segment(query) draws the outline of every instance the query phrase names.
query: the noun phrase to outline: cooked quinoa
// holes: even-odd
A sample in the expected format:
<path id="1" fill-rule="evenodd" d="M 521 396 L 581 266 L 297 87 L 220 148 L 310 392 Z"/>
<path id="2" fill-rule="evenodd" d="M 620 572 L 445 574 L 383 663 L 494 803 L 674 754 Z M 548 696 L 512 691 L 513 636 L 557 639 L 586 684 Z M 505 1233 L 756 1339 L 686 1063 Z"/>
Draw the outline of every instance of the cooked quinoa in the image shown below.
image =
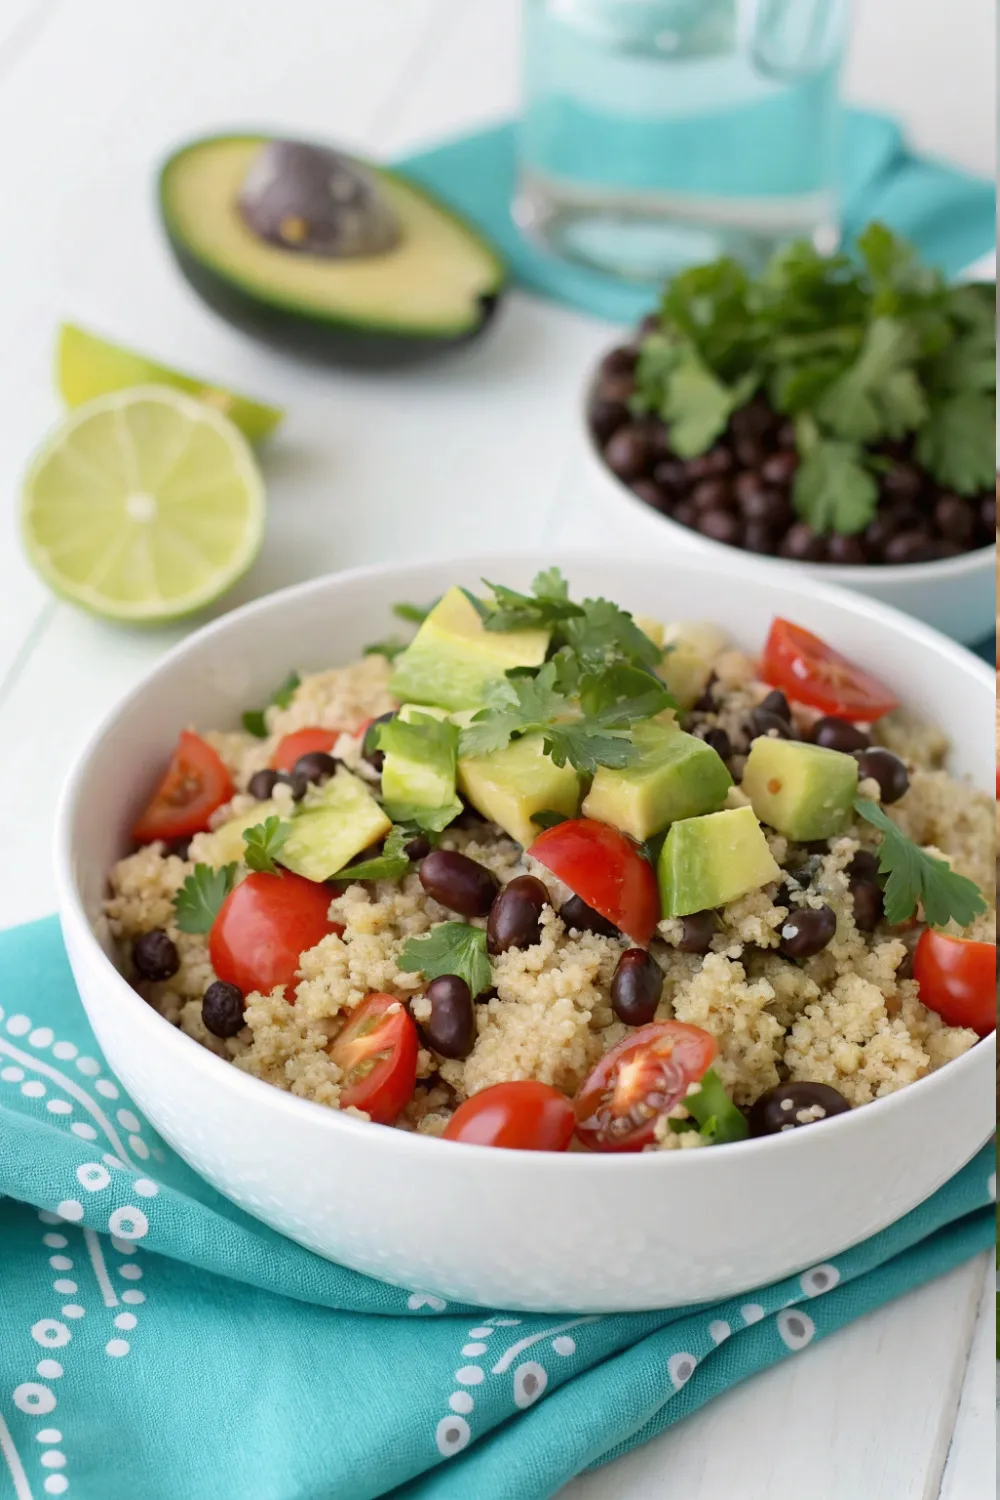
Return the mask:
<path id="1" fill-rule="evenodd" d="M 792 898 L 798 904 L 833 908 L 836 934 L 822 952 L 795 964 L 778 954 L 781 929 L 790 907 L 779 902 L 777 881 L 723 906 L 708 954 L 680 951 L 683 921 L 662 920 L 650 950 L 664 973 L 656 1020 L 673 1018 L 707 1030 L 718 1044 L 717 1074 L 737 1105 L 745 1109 L 782 1080 L 832 1084 L 853 1107 L 892 1093 L 961 1055 L 978 1041 L 972 1030 L 950 1027 L 921 1003 L 909 967 L 913 935 L 884 925 L 863 932 L 855 923 L 846 867 L 859 849 L 874 849 L 879 837 L 868 823 L 858 821 L 816 853 L 767 830 L 771 852 L 785 871 L 812 854 L 812 882 Z M 344 927 L 302 955 L 293 1005 L 280 988 L 246 997 L 244 1027 L 229 1039 L 211 1034 L 202 1020 L 202 998 L 214 978 L 206 937 L 178 930 L 172 900 L 197 862 L 216 865 L 222 861 L 212 832 L 196 835 L 183 858 L 154 842 L 121 860 L 112 870 L 106 912 L 125 969 L 149 1004 L 201 1044 L 256 1078 L 333 1109 L 340 1106 L 342 1076 L 329 1051 L 349 1015 L 373 990 L 397 996 L 419 1025 L 428 1015 L 424 977 L 397 967 L 404 941 L 455 917 L 422 888 L 416 866 L 400 880 L 359 883 L 331 895 L 330 916 Z M 510 949 L 492 960 L 492 991 L 475 1006 L 476 1045 L 464 1060 L 442 1058 L 423 1045 L 418 1055 L 416 1093 L 398 1123 L 403 1128 L 440 1135 L 460 1101 L 496 1083 L 534 1078 L 572 1096 L 604 1053 L 629 1033 L 611 1008 L 610 985 L 627 939 L 568 929 L 558 912 L 568 892 L 494 824 L 448 828 L 439 847 L 463 852 L 491 870 L 502 885 L 526 873 L 542 878 L 552 893 L 533 946 Z M 992 908 L 964 934 L 994 942 L 994 809 L 988 797 L 943 770 L 947 745 L 939 732 L 898 712 L 875 725 L 875 739 L 906 760 L 910 788 L 888 813 L 918 844 L 936 851 L 984 890 Z M 269 764 L 281 736 L 307 725 L 344 729 L 333 754 L 369 781 L 378 776 L 361 758 L 360 726 L 394 708 L 387 661 L 374 654 L 355 664 L 304 677 L 287 707 L 266 710 L 267 739 L 231 731 L 206 733 L 231 774 L 237 795 L 211 819 L 213 828 L 254 806 L 247 789 L 251 776 Z M 733 739 L 733 776 L 740 777 L 746 717 L 768 692 L 745 653 L 728 648 L 714 661 L 715 698 L 697 712 L 703 727 L 723 727 Z M 174 977 L 157 983 L 135 977 L 129 956 L 135 939 L 161 928 L 176 945 L 180 965 Z M 656 1129 L 660 1149 L 685 1149 L 702 1144 L 698 1132 L 673 1133 L 664 1117 Z M 878 802 L 879 783 L 865 781 L 861 793 Z M 747 803 L 737 786 L 726 805 Z M 801 729 L 811 711 L 795 709 Z"/>

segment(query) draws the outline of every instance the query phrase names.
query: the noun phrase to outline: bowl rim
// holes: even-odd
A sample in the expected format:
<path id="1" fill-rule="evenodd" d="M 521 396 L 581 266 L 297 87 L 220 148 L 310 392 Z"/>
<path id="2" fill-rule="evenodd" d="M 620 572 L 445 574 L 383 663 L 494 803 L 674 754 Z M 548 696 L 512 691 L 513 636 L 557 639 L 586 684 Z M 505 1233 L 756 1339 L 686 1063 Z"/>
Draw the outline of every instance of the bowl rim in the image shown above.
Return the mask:
<path id="1" fill-rule="evenodd" d="M 159 677 L 215 637 L 239 630 L 245 622 L 349 582 L 403 582 L 431 567 L 451 566 L 457 571 L 523 565 L 538 566 L 544 545 L 501 552 L 367 564 L 310 579 L 255 599 L 200 627 L 166 652 L 101 718 L 88 737 L 62 787 L 56 811 L 53 851 L 60 924 L 84 947 L 86 964 L 117 994 L 120 1013 L 178 1050 L 177 1056 L 204 1073 L 208 1085 L 221 1083 L 220 1068 L 226 1068 L 230 1086 L 249 1102 L 270 1100 L 270 1107 L 353 1140 L 358 1133 L 374 1147 L 373 1124 L 285 1091 L 233 1066 L 169 1022 L 135 991 L 105 952 L 88 917 L 74 875 L 73 823 L 81 789 L 91 763 L 119 716 L 147 692 Z M 728 1144 L 721 1163 L 717 1151 L 616 1153 L 504 1150 L 442 1139 L 388 1126 L 377 1126 L 388 1149 L 413 1152 L 417 1157 L 445 1146 L 481 1155 L 503 1169 L 506 1162 L 542 1173 L 553 1161 L 561 1171 L 665 1171 L 649 1163 L 671 1162 L 670 1171 L 722 1170 L 730 1151 L 773 1155 L 809 1149 L 810 1131 L 789 1131 Z M 986 663 L 938 631 L 873 598 L 803 577 L 797 586 L 806 606 L 817 597 L 897 630 L 904 626 L 916 647 L 929 647 L 991 691 L 995 676 Z M 995 1031 L 947 1065 L 901 1089 L 824 1122 L 824 1140 L 863 1129 L 871 1111 L 878 1120 L 913 1105 L 903 1103 L 916 1089 L 927 1101 L 951 1079 L 987 1065 L 979 1057 L 996 1049 Z M 626 553 L 552 546 L 560 567 L 635 565 L 636 558 Z M 692 571 L 728 575 L 745 584 L 763 583 L 756 557 L 736 554 L 720 569 L 710 559 Z"/>
<path id="2" fill-rule="evenodd" d="M 791 559 L 750 552 L 696 532 L 643 502 L 625 481 L 613 472 L 605 462 L 587 420 L 587 409 L 597 384 L 599 373 L 596 368 L 585 379 L 581 412 L 583 440 L 589 464 L 632 510 L 654 525 L 658 521 L 666 527 L 666 536 L 672 534 L 683 539 L 692 556 L 703 550 L 712 557 L 727 558 L 735 555 L 752 559 L 754 565 L 783 576 L 798 572 L 850 588 L 876 579 L 890 586 L 907 582 L 930 585 L 940 580 L 959 580 L 981 571 L 996 552 L 996 544 L 988 544 L 960 554 L 956 557 L 903 565 L 841 564 Z"/>

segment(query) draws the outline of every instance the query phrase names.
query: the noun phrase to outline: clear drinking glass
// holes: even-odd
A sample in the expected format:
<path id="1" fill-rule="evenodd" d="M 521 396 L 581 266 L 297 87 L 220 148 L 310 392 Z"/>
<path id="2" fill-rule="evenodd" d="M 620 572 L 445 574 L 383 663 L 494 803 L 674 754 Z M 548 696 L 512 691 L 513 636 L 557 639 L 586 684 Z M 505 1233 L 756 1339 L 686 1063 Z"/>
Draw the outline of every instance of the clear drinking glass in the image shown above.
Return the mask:
<path id="1" fill-rule="evenodd" d="M 658 280 L 686 266 L 727 253 L 755 266 L 789 236 L 809 235 L 825 250 L 836 244 L 839 115 L 838 77 L 847 31 L 847 0 L 524 0 L 524 110 L 520 139 L 520 180 L 514 212 L 520 225 L 556 254 L 638 280 Z"/>

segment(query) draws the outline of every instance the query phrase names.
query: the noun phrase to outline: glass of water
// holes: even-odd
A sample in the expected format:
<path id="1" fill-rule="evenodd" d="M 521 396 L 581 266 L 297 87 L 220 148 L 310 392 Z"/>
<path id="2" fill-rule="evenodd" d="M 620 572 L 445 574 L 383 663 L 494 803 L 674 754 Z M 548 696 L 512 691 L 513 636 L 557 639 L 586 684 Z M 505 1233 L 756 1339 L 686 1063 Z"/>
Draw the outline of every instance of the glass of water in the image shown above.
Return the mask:
<path id="1" fill-rule="evenodd" d="M 521 127 L 519 189 L 514 211 L 520 225 L 555 254 L 639 281 L 658 281 L 689 265 L 729 253 L 754 268 L 789 237 L 807 235 L 826 251 L 836 244 L 839 135 L 838 77 L 847 31 L 847 0 L 524 0 L 524 113 Z"/>

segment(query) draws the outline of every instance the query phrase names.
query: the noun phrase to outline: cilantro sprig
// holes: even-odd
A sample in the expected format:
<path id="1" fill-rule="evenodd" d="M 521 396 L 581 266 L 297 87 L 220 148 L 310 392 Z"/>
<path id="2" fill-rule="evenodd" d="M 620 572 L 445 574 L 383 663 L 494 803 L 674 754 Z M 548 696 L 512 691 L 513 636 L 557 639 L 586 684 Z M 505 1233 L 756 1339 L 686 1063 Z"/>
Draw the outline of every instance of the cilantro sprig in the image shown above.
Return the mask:
<path id="1" fill-rule="evenodd" d="M 920 904 L 930 927 L 944 927 L 951 920 L 964 927 L 977 915 L 986 910 L 986 902 L 978 886 L 971 880 L 953 871 L 946 861 L 928 854 L 907 837 L 876 803 L 859 797 L 854 804 L 856 812 L 882 834 L 879 856 L 880 873 L 888 877 L 884 889 L 884 916 L 891 926 L 912 918 Z"/>
<path id="2" fill-rule="evenodd" d="M 792 491 L 796 511 L 818 532 L 859 533 L 876 514 L 882 444 L 913 437 L 915 457 L 943 486 L 967 495 L 992 486 L 995 478 L 996 292 L 992 283 L 949 287 L 940 272 L 921 264 L 912 246 L 875 222 L 856 240 L 856 255 L 822 255 L 806 240 L 781 249 L 756 280 L 727 257 L 680 274 L 663 293 L 658 327 L 644 338 L 637 363 L 633 413 L 655 412 L 669 425 L 672 449 L 684 459 L 706 452 L 722 435 L 734 413 L 759 389 L 774 409 L 794 420 L 801 462 Z"/>
<path id="3" fill-rule="evenodd" d="M 276 862 L 292 830 L 290 824 L 281 820 L 277 815 L 271 815 L 262 823 L 245 830 L 243 836 L 245 849 L 244 861 L 249 871 L 261 873 L 277 873 Z"/>
<path id="4" fill-rule="evenodd" d="M 235 884 L 238 867 L 234 862 L 217 869 L 199 862 L 174 896 L 175 921 L 178 928 L 185 933 L 204 934 L 209 932 L 221 907 Z"/>
<path id="5" fill-rule="evenodd" d="M 687 1095 L 682 1102 L 695 1121 L 703 1138 L 712 1144 L 724 1144 L 744 1139 L 750 1134 L 746 1118 L 729 1097 L 716 1071 L 710 1067 L 701 1078 L 698 1090 Z"/>
<path id="6" fill-rule="evenodd" d="M 386 837 L 380 854 L 370 859 L 357 862 L 347 866 L 331 877 L 332 881 L 349 883 L 357 881 L 400 880 L 410 868 L 411 860 L 404 850 L 416 835 L 415 829 L 395 825 Z"/>
<path id="7" fill-rule="evenodd" d="M 456 975 L 465 981 L 474 997 L 490 986 L 492 974 L 487 951 L 485 930 L 460 922 L 444 922 L 425 935 L 409 939 L 396 961 L 398 968 L 406 972 L 420 972 L 429 980 L 445 975 Z"/>
<path id="8" fill-rule="evenodd" d="M 293 670 L 274 693 L 268 706 L 273 706 L 283 709 L 289 706 L 296 691 L 300 685 L 301 679 L 298 673 Z M 244 711 L 242 719 L 244 729 L 257 738 L 266 739 L 268 733 L 265 716 L 265 709 Z"/>

